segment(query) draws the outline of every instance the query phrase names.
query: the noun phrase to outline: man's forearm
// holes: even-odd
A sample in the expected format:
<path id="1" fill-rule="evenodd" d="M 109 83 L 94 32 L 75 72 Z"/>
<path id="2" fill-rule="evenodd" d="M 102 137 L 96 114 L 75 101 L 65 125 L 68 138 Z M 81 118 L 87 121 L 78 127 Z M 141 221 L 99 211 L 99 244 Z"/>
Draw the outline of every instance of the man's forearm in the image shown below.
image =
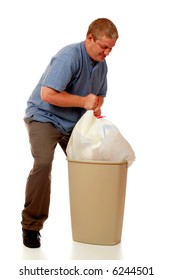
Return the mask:
<path id="1" fill-rule="evenodd" d="M 85 97 L 73 94 L 70 94 L 65 91 L 59 92 L 51 88 L 47 87 L 42 87 L 41 90 L 41 97 L 43 101 L 56 106 L 65 107 L 77 107 L 84 108 L 87 110 L 92 110 L 96 108 L 98 106 L 99 98 L 95 95 L 91 93 L 90 93 L 86 96 Z"/>

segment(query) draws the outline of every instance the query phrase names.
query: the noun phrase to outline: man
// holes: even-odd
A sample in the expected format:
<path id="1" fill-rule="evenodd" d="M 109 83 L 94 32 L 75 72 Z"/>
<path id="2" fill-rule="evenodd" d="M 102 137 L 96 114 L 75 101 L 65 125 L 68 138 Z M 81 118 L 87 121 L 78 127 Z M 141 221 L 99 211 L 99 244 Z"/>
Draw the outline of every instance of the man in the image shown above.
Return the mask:
<path id="1" fill-rule="evenodd" d="M 63 48 L 53 57 L 28 100 L 24 119 L 27 127 L 31 146 L 31 150 L 34 161 L 33 167 L 28 176 L 26 187 L 26 191 L 24 208 L 22 212 L 22 218 L 23 242 L 25 246 L 32 248 L 36 248 L 40 247 L 40 231 L 43 227 L 43 223 L 48 217 L 50 198 L 51 172 L 54 153 L 57 143 L 61 146 L 65 154 L 68 141 L 74 126 L 86 110 L 93 110 L 93 114 L 98 117 L 101 113 L 101 109 L 107 90 L 107 67 L 105 59 L 107 55 L 111 52 L 118 38 L 118 32 L 116 27 L 109 19 L 103 18 L 99 18 L 92 22 L 89 26 L 85 41 L 78 43 L 69 45 Z"/>

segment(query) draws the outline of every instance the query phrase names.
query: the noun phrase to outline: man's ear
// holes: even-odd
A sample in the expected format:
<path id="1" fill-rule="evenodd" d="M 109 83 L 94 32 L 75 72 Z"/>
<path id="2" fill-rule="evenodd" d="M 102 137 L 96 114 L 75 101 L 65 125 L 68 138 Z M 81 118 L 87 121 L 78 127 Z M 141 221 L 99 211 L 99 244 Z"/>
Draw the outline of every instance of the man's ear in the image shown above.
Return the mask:
<path id="1" fill-rule="evenodd" d="M 93 37 L 91 33 L 90 32 L 87 36 L 87 39 L 90 41 L 94 40 L 93 39 Z"/>

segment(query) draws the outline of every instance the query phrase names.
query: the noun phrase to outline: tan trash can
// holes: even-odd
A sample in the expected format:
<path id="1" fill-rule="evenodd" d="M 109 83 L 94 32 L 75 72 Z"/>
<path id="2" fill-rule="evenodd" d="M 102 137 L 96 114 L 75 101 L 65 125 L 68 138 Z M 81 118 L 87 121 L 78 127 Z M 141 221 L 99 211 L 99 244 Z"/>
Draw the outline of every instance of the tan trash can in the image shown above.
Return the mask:
<path id="1" fill-rule="evenodd" d="M 71 221 L 73 240 L 78 242 L 102 245 L 113 245 L 118 244 L 121 240 L 123 221 L 126 189 L 127 169 L 127 162 L 119 162 L 121 163 L 102 161 L 84 161 L 68 160 L 69 189 L 70 199 Z"/>

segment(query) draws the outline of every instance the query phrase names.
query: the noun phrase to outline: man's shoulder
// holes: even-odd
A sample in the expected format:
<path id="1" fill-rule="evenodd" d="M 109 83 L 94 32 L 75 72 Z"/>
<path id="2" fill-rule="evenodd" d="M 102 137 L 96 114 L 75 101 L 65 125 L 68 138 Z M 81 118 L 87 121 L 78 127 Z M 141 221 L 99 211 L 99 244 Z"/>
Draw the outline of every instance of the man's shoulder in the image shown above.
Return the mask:
<path id="1" fill-rule="evenodd" d="M 74 53 L 80 54 L 78 53 L 82 52 L 82 48 L 83 42 L 78 42 L 80 43 L 75 43 L 67 45 L 60 50 L 57 54 L 57 55 L 62 54 L 67 54 L 67 55 L 72 53 L 76 54 Z"/>

